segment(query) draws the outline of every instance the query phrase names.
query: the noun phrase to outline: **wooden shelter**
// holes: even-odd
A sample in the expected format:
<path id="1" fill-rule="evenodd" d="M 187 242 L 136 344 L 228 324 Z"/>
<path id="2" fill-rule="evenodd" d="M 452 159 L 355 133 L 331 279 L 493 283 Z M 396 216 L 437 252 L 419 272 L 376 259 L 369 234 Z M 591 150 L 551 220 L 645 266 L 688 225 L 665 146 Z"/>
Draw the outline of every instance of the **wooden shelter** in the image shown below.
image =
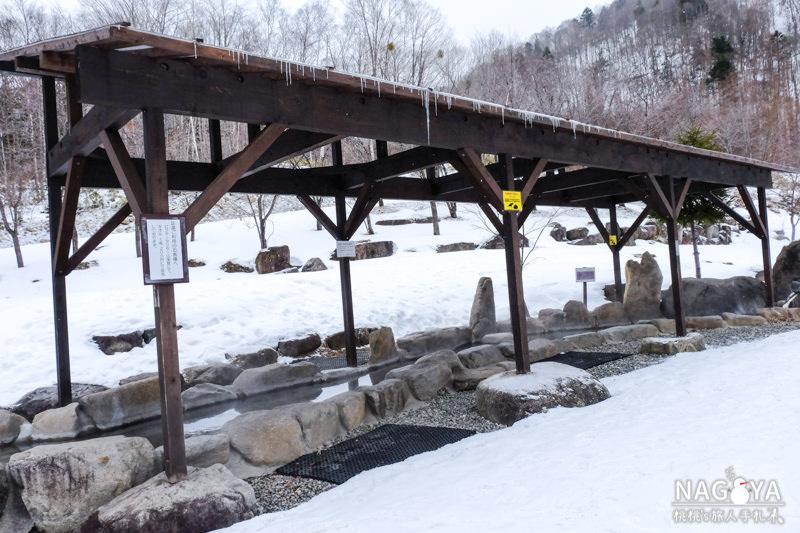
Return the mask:
<path id="1" fill-rule="evenodd" d="M 678 336 L 686 334 L 675 223 L 687 194 L 702 194 L 761 239 L 768 299 L 773 297 L 765 189 L 772 186 L 771 172 L 792 169 L 733 155 L 702 150 L 415 87 L 241 52 L 136 30 L 121 24 L 49 40 L 0 54 L 0 70 L 42 78 L 53 269 L 53 289 L 59 393 L 62 405 L 71 401 L 65 277 L 132 212 L 135 216 L 168 214 L 168 191 L 199 191 L 199 197 L 182 213 L 187 231 L 196 225 L 226 192 L 296 195 L 336 241 L 348 241 L 380 198 L 477 203 L 505 241 L 510 307 L 518 373 L 530 371 L 519 248 L 519 228 L 537 205 L 584 207 L 609 247 L 613 257 L 617 296 L 621 300 L 620 250 L 651 211 L 667 220 L 672 282 Z M 182 479 L 186 473 L 174 292 L 172 283 L 153 285 L 165 451 L 165 469 L 171 481 Z M 128 202 L 71 256 L 69 250 L 81 187 L 123 188 Z M 203 164 L 166 159 L 164 113 L 208 118 L 211 160 Z M 348 363 L 356 365 L 349 258 L 339 260 Z M 251 143 L 234 156 L 222 158 L 219 120 L 248 123 Z M 369 163 L 347 164 L 342 160 L 341 139 L 350 136 L 375 140 L 379 158 Z M 291 169 L 279 166 L 290 158 L 325 145 L 333 145 L 331 167 Z M 131 158 L 118 130 L 141 113 L 145 158 Z M 631 228 L 621 234 L 616 219 L 616 205 L 641 201 L 646 207 Z M 69 131 L 58 138 L 55 78 L 65 80 Z M 736 188 L 750 216 L 739 216 L 713 193 L 719 188 Z M 310 197 L 335 197 L 337 215 L 331 220 Z M 505 211 L 503 191 L 520 191 L 521 211 Z M 388 156 L 387 142 L 403 145 L 403 150 Z M 609 210 L 610 233 L 597 210 Z M 483 154 L 497 154 L 497 163 L 484 164 Z M 412 171 L 427 170 L 425 178 L 407 177 Z M 345 198 L 356 198 L 348 215 Z M 751 198 L 748 188 L 757 188 L 757 202 Z"/>

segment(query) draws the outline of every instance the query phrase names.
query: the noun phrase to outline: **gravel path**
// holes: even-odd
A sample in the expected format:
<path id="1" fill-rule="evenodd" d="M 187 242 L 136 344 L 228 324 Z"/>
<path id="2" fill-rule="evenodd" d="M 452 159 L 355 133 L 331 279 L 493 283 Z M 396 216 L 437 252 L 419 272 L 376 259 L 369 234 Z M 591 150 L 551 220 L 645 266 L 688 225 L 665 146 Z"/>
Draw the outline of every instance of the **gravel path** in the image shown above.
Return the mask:
<path id="1" fill-rule="evenodd" d="M 395 416 L 370 425 L 363 425 L 337 440 L 340 442 L 368 432 L 383 424 L 403 424 L 451 427 L 469 429 L 479 432 L 488 432 L 506 427 L 486 420 L 476 412 L 474 391 L 451 393 L 442 391 L 435 399 L 416 409 L 405 411 Z M 254 489 L 262 513 L 275 512 L 292 508 L 335 486 L 334 484 L 307 478 L 271 474 L 247 479 Z M 595 351 L 627 354 L 631 356 L 594 367 L 588 371 L 597 378 L 602 378 L 622 374 L 663 362 L 671 356 L 638 354 L 641 341 L 633 341 L 624 343 L 595 346 Z M 800 329 L 800 323 L 776 323 L 764 326 L 742 327 L 700 331 L 704 336 L 707 348 L 733 345 L 738 343 L 755 341 L 772 335 Z"/>

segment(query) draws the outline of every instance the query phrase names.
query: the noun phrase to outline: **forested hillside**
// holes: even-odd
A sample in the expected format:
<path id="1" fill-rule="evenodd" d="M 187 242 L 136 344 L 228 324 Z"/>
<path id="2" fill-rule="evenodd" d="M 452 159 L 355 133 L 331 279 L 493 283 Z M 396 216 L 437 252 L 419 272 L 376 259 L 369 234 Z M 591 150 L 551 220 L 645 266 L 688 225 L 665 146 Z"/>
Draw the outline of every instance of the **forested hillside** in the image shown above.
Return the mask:
<path id="1" fill-rule="evenodd" d="M 75 13 L 46 8 L 30 0 L 7 0 L 0 4 L 0 49 L 120 21 L 130 22 L 134 27 L 276 57 L 443 90 L 524 109 L 669 140 L 692 128 L 714 132 L 724 151 L 800 166 L 800 105 L 798 101 L 800 0 L 617 0 L 595 12 L 588 8 L 554 29 L 543 31 L 520 43 L 498 33 L 477 34 L 468 46 L 459 45 L 439 11 L 422 0 L 346 0 L 340 12 L 327 0 L 312 0 L 291 14 L 275 0 L 83 0 Z M 35 209 L 44 210 L 44 162 L 41 150 L 40 88 L 36 79 L 0 75 L 0 213 L 5 231 L 0 244 L 24 237 L 25 221 Z M 209 160 L 207 123 L 188 117 L 168 117 L 169 157 L 187 160 Z M 356 162 L 375 158 L 375 144 L 349 138 L 345 144 L 345 161 Z M 226 155 L 241 148 L 247 140 L 246 124 L 223 124 Z M 248 198 L 242 213 L 268 212 L 269 202 L 262 198 Z M 329 158 L 323 149 L 294 164 L 315 165 Z M 126 138 L 133 156 L 142 155 L 133 134 Z M 135 120 L 126 128 L 130 133 L 140 126 Z"/>

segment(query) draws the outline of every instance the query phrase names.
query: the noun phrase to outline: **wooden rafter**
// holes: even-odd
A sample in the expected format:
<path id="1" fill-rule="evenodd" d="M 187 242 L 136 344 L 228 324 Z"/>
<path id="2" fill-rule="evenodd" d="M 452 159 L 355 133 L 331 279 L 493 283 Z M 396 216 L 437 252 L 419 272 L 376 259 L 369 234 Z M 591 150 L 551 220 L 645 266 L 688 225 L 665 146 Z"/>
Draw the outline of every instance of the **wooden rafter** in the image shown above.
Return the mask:
<path id="1" fill-rule="evenodd" d="M 306 207 L 320 224 L 335 240 L 338 235 L 338 229 L 336 225 L 309 195 L 297 195 L 298 200 Z"/>
<path id="2" fill-rule="evenodd" d="M 456 150 L 459 159 L 461 168 L 455 167 L 464 173 L 465 175 L 481 193 L 488 203 L 494 207 L 499 211 L 503 211 L 502 194 L 500 187 L 481 161 L 480 156 L 475 150 L 467 148 Z M 454 167 L 459 163 L 453 162 Z"/>
<path id="3" fill-rule="evenodd" d="M 703 195 L 717 207 L 739 223 L 743 227 L 755 235 L 758 235 L 758 229 L 749 221 L 730 207 L 724 202 L 712 191 L 708 191 Z"/>
<path id="4" fill-rule="evenodd" d="M 768 234 L 766 228 L 746 187 L 740 184 L 737 188 L 744 204 L 750 216 L 752 223 L 752 225 L 756 231 L 752 233 L 762 239 Z"/>
<path id="5" fill-rule="evenodd" d="M 71 272 L 83 261 L 87 258 L 89 254 L 98 247 L 132 212 L 130 204 L 126 203 L 105 223 L 69 258 L 68 263 L 67 273 Z"/>
<path id="6" fill-rule="evenodd" d="M 522 203 L 524 204 L 536 185 L 542 172 L 545 170 L 548 162 L 545 158 L 537 160 L 534 168 L 531 172 L 526 181 L 521 192 Z"/>

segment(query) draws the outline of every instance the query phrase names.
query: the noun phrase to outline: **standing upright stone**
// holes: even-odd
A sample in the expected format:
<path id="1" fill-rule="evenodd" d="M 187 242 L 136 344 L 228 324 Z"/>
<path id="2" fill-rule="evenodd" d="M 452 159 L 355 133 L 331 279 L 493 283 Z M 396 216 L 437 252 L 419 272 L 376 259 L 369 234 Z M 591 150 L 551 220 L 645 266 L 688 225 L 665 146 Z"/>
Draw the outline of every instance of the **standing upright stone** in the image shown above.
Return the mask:
<path id="1" fill-rule="evenodd" d="M 791 282 L 795 280 L 800 280 L 800 241 L 794 241 L 783 248 L 777 258 L 773 268 L 773 290 L 775 301 L 783 300 L 787 298 L 791 291 Z"/>
<path id="2" fill-rule="evenodd" d="M 396 358 L 398 353 L 393 332 L 391 328 L 387 327 L 382 327 L 377 330 L 372 332 L 369 337 L 370 355 L 368 361 L 370 363 L 376 363 L 388 361 Z"/>
<path id="3" fill-rule="evenodd" d="M 497 331 L 496 313 L 495 308 L 492 279 L 489 277 L 481 277 L 478 283 L 471 310 L 469 326 L 472 331 L 472 342 L 478 342 L 486 335 Z"/>
<path id="4" fill-rule="evenodd" d="M 657 318 L 661 316 L 660 304 L 663 276 L 657 263 L 650 253 L 644 251 L 640 263 L 630 259 L 626 264 L 625 269 L 626 283 L 623 303 L 624 311 L 633 323 L 641 319 Z"/>

